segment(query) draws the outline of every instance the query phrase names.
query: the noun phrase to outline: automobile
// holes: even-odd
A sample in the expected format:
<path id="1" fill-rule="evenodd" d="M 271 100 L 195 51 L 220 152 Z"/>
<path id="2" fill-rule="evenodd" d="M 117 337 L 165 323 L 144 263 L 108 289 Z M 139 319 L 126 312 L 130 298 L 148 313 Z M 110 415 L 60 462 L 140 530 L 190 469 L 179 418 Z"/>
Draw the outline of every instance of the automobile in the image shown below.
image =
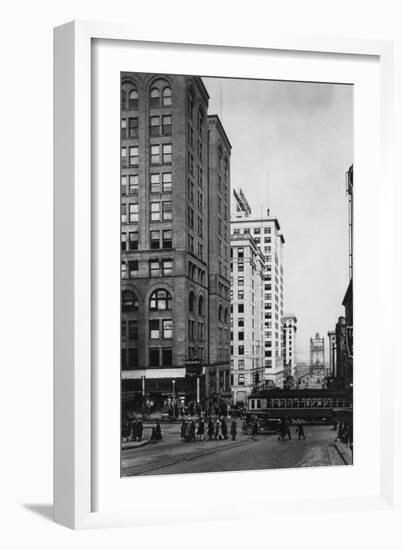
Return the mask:
<path id="1" fill-rule="evenodd" d="M 280 428 L 281 420 L 278 418 L 272 418 L 269 414 L 263 413 L 247 413 L 243 425 L 243 431 L 248 435 L 252 435 L 255 419 L 257 419 L 258 428 L 257 431 L 258 434 L 275 434 L 279 432 Z"/>

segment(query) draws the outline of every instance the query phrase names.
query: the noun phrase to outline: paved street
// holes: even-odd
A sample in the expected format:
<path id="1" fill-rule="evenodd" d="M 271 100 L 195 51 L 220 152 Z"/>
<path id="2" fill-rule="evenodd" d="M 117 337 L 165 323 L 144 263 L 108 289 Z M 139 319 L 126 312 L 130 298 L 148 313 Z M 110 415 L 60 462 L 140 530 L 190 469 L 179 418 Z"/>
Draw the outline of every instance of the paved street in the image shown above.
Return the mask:
<path id="1" fill-rule="evenodd" d="M 122 476 L 169 474 L 280 468 L 344 465 L 343 461 L 333 445 L 335 433 L 330 426 L 306 426 L 306 440 L 297 440 L 292 429 L 292 440 L 279 441 L 276 435 L 258 435 L 256 442 L 241 432 L 238 433 L 237 441 L 197 441 L 193 443 L 184 443 L 179 439 L 180 424 L 170 424 L 162 427 L 164 440 L 155 444 L 151 444 L 135 449 L 126 450 L 122 452 Z M 148 437 L 149 431 L 145 430 L 145 437 Z"/>

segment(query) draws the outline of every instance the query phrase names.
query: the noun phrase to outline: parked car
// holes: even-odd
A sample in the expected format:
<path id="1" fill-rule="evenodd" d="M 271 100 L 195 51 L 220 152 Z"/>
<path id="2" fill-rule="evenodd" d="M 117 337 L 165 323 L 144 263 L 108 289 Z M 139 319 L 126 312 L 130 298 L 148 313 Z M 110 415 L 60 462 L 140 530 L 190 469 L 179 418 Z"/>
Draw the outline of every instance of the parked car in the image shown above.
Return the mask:
<path id="1" fill-rule="evenodd" d="M 281 421 L 279 418 L 273 418 L 269 415 L 265 413 L 247 413 L 245 420 L 243 424 L 243 431 L 248 435 L 252 435 L 255 418 L 257 421 L 257 430 L 258 434 L 275 434 L 279 432 Z"/>

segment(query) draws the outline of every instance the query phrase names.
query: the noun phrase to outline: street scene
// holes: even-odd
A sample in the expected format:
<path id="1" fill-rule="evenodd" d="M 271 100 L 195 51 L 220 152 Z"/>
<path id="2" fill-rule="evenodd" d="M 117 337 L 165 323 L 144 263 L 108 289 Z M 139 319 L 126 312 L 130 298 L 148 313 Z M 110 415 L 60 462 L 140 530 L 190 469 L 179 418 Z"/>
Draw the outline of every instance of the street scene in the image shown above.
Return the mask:
<path id="1" fill-rule="evenodd" d="M 353 91 L 350 85 L 234 79 L 212 77 L 124 72 L 121 77 L 121 476 L 157 475 L 324 466 L 353 465 L 353 123 Z"/>

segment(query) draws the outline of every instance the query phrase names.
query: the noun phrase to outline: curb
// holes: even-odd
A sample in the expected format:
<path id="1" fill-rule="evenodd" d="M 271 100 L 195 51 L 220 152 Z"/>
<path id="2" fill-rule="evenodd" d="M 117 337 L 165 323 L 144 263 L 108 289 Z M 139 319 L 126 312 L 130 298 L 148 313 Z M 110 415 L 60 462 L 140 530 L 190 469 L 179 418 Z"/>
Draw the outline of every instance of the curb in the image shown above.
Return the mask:
<path id="1" fill-rule="evenodd" d="M 123 443 L 121 449 L 122 451 L 142 447 L 150 443 L 150 440 L 143 440 L 145 441 L 137 442 L 137 444 L 128 444 L 127 446 L 123 447 Z"/>
<path id="2" fill-rule="evenodd" d="M 346 466 L 347 465 L 352 465 L 352 463 L 348 462 L 345 457 L 345 453 L 340 449 L 338 444 L 335 442 L 333 445 L 334 447 L 337 451 L 340 457 Z"/>

